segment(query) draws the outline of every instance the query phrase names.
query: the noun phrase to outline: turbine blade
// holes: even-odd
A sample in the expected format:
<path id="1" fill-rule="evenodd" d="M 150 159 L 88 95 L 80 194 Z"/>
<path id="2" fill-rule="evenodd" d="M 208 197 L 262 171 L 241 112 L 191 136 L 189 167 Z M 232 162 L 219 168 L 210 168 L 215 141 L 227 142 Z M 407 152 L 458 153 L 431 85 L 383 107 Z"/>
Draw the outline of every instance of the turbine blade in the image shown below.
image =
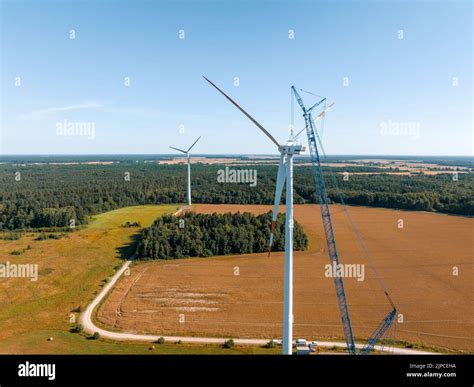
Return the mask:
<path id="1" fill-rule="evenodd" d="M 324 117 L 327 112 L 333 107 L 335 103 L 333 102 L 312 121 L 315 122 L 315 123 Z"/>
<path id="2" fill-rule="evenodd" d="M 176 150 L 185 154 L 187 153 L 187 152 L 178 148 L 172 147 L 170 145 L 170 148 Z"/>
<path id="3" fill-rule="evenodd" d="M 270 256 L 272 247 L 275 227 L 278 214 L 278 210 L 286 178 L 286 170 L 284 162 L 284 155 L 281 153 L 278 171 L 274 203 L 274 207 L 272 217 L 270 238 L 269 239 L 269 244 L 268 257 Z"/>
<path id="4" fill-rule="evenodd" d="M 280 149 L 280 145 L 276 139 L 259 123 L 249 114 L 241 107 L 231 98 L 226 94 L 217 86 L 214 83 L 204 76 L 202 77 L 207 81 L 223 95 L 246 116 L 262 131 L 266 134 L 269 139 Z"/>
<path id="5" fill-rule="evenodd" d="M 201 137 L 197 137 L 199 138 L 191 145 L 187 151 L 187 153 L 190 151 L 199 140 Z"/>

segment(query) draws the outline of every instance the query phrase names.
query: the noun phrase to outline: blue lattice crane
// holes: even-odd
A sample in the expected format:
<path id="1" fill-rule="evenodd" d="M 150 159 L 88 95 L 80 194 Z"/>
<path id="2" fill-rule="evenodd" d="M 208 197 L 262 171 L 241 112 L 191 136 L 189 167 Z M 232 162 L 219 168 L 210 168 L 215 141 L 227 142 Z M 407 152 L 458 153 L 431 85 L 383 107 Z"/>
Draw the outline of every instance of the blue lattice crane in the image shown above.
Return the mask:
<path id="1" fill-rule="evenodd" d="M 306 108 L 300 95 L 294 86 L 292 86 L 292 92 L 303 112 L 303 114 L 313 168 L 313 174 L 321 212 L 324 231 L 328 249 L 328 254 L 332 267 L 339 267 L 339 258 L 330 212 L 325 180 L 321 163 L 317 142 L 319 142 L 323 152 L 322 144 L 315 126 L 315 120 L 322 119 L 331 106 L 327 109 L 323 110 L 318 116 L 313 119 L 312 115 L 312 111 L 320 105 L 326 102 L 326 98 L 322 98 L 309 108 Z M 350 216 L 344 206 L 349 218 L 351 224 L 354 228 L 357 236 L 372 267 L 392 308 L 388 314 L 381 322 L 369 339 L 367 344 L 358 352 L 356 350 L 349 311 L 347 303 L 344 282 L 342 276 L 334 276 L 334 281 L 338 304 L 340 312 L 345 339 L 350 354 L 368 354 L 391 326 L 395 317 L 397 310 L 392 301 L 386 289 L 371 260 L 366 247 Z M 332 176 L 342 204 L 344 204 L 343 198 L 338 187 L 334 174 Z"/>

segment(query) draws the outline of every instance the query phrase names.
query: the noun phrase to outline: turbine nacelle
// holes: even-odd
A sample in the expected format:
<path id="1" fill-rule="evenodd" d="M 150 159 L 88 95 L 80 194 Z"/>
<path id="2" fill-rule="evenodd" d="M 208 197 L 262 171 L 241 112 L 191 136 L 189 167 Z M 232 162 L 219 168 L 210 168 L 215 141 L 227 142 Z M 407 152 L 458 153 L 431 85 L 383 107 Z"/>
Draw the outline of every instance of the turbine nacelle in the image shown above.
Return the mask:
<path id="1" fill-rule="evenodd" d="M 280 145 L 279 149 L 282 154 L 286 154 L 297 155 L 303 153 L 306 149 L 304 145 L 298 144 L 292 141 L 290 141 L 286 144 L 282 145 Z"/>

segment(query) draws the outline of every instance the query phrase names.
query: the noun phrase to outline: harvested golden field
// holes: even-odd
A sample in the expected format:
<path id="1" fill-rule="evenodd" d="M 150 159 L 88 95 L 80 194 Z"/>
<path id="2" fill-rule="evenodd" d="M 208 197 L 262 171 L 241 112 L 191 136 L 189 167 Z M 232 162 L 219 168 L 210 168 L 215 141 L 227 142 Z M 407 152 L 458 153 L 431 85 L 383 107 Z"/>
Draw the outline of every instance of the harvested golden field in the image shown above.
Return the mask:
<path id="1" fill-rule="evenodd" d="M 283 306 L 283 252 L 270 255 L 259 254 L 138 263 L 132 266 L 131 273 L 119 282 L 97 313 L 97 318 L 100 323 L 117 330 L 164 334 L 176 334 L 196 336 L 249 337 L 281 337 Z M 420 344 L 474 352 L 472 310 L 472 268 L 474 220 L 469 218 L 419 212 L 409 212 L 351 206 L 350 211 L 366 242 L 372 258 L 400 313 L 398 321 L 388 337 Z M 325 276 L 328 260 L 318 205 L 296 205 L 295 217 L 303 226 L 310 239 L 309 251 L 294 253 L 294 336 L 310 339 L 343 338 L 333 279 Z M 340 206 L 332 206 L 332 212 L 336 238 L 342 263 L 365 264 L 363 276 L 345 279 L 348 303 L 356 339 L 367 338 L 390 309 L 388 304 Z M 247 211 L 261 213 L 270 210 L 270 206 L 216 205 L 195 205 L 194 210 L 202 213 Z M 403 228 L 398 227 L 403 220 Z"/>

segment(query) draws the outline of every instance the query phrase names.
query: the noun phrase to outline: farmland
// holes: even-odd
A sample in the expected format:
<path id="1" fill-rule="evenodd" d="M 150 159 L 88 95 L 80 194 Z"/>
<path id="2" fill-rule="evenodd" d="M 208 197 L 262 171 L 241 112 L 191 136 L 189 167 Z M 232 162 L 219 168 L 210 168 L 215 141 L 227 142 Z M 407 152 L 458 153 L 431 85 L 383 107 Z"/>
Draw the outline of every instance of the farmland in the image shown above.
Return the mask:
<path id="1" fill-rule="evenodd" d="M 62 162 L 55 164 L 5 164 L 0 166 L 1 200 L 0 262 L 35 263 L 39 265 L 39 280 L 35 282 L 18 279 L 0 279 L 0 353 L 149 353 L 143 345 L 97 340 L 93 345 L 81 334 L 71 334 L 70 316 L 78 306 L 85 306 L 132 251 L 136 236 L 162 214 L 174 212 L 184 197 L 185 170 L 180 165 L 161 165 L 143 160 L 135 164 L 129 157 L 116 162 L 87 160 L 82 164 Z M 186 259 L 177 261 L 132 264 L 131 276 L 123 278 L 98 312 L 98 323 L 111 329 L 168 334 L 238 337 L 279 337 L 281 333 L 283 274 L 283 253 L 274 253 L 270 259 L 261 254 Z M 399 211 L 379 208 L 350 207 L 356 222 L 360 226 L 376 264 L 402 315 L 403 323 L 397 323 L 394 339 L 461 351 L 473 351 L 469 305 L 472 247 L 472 218 L 424 212 Z M 472 173 L 464 173 L 469 163 L 414 165 L 410 176 L 395 175 L 404 171 L 402 165 L 379 161 L 347 162 L 332 160 L 345 200 L 351 204 L 433 211 L 469 213 L 472 200 Z M 295 253 L 295 335 L 318 338 L 341 339 L 342 332 L 332 280 L 323 276 L 327 259 L 319 214 L 309 168 L 301 164 L 295 184 L 296 217 L 309 237 L 310 250 Z M 199 204 L 193 208 L 199 212 L 251 211 L 257 214 L 268 211 L 273 200 L 275 165 L 258 165 L 258 184 L 255 188 L 244 184 L 217 184 L 216 173 L 222 165 L 195 164 L 194 168 L 193 197 Z M 343 216 L 341 207 L 333 206 L 336 237 L 344 263 L 365 263 L 365 280 L 346 279 L 349 305 L 356 339 L 366 338 L 387 312 L 389 308 Z M 79 227 L 73 232 L 64 227 L 74 213 Z M 167 343 L 160 351 L 185 353 L 189 350 L 183 346 L 179 350 Z M 192 347 L 191 352 L 216 353 L 217 347 Z M 121 227 L 126 222 L 138 222 L 141 227 Z M 329 185 L 329 198 L 336 201 L 334 187 Z M 460 172 L 458 182 L 451 178 L 450 170 Z M 349 182 L 342 180 L 344 170 L 352 173 Z M 430 175 L 432 168 L 441 168 L 441 175 Z M 16 170 L 21 171 L 21 182 L 13 179 Z M 125 172 L 130 172 L 131 181 L 124 181 Z M 404 223 L 403 229 L 397 228 L 400 218 Z M 460 273 L 456 276 L 451 275 L 455 266 Z M 422 167 L 427 174 L 417 174 Z M 260 350 L 247 348 L 253 354 Z M 242 159 L 242 166 L 250 161 Z"/>
<path id="2" fill-rule="evenodd" d="M 121 280 L 96 314 L 98 322 L 109 329 L 148 333 L 205 336 L 244 337 L 280 337 L 283 306 L 283 253 L 275 253 L 269 258 L 264 254 L 203 258 L 182 259 L 174 261 L 140 263 L 132 266 L 131 274 Z M 427 346 L 473 352 L 471 297 L 473 220 L 469 218 L 419 212 L 353 207 L 350 211 L 367 244 L 372 257 L 399 310 L 398 322 L 389 338 Z M 295 296 L 294 327 L 295 337 L 341 339 L 342 331 L 332 279 L 325 276 L 326 254 L 318 205 L 295 205 L 295 216 L 309 237 L 310 247 L 308 251 L 295 253 Z M 366 338 L 388 311 L 389 307 L 356 241 L 340 206 L 332 206 L 334 225 L 342 262 L 346 263 L 365 264 L 365 278 L 361 281 L 351 277 L 346 280 L 347 295 L 356 339 Z M 256 214 L 268 211 L 269 206 L 209 205 L 195 205 L 196 212 L 208 213 L 232 211 L 250 211 Z"/>

